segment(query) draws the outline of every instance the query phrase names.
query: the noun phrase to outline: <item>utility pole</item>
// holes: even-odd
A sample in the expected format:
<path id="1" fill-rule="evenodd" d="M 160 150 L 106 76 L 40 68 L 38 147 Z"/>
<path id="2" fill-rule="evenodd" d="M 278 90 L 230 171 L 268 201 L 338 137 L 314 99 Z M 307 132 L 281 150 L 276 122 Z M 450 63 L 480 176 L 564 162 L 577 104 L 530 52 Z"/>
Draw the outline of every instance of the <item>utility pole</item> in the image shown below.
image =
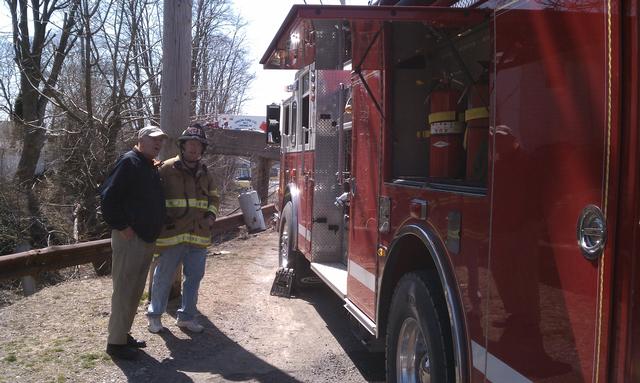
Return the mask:
<path id="1" fill-rule="evenodd" d="M 190 122 L 191 68 L 191 61 L 192 41 L 191 37 L 192 21 L 192 0 L 165 0 L 163 18 L 163 58 L 160 127 L 168 136 L 159 157 L 164 160 L 173 157 L 178 154 L 177 139 Z M 172 298 L 180 295 L 182 274 L 179 267 L 170 294 Z M 151 265 L 149 273 L 149 300 L 151 295 L 153 274 L 157 262 L 155 258 Z"/>
<path id="2" fill-rule="evenodd" d="M 161 159 L 171 158 L 177 154 L 177 138 L 190 122 L 191 68 L 191 58 L 192 0 L 164 0 L 163 27 L 163 58 L 161 104 L 161 128 L 169 137 L 160 155 Z"/>

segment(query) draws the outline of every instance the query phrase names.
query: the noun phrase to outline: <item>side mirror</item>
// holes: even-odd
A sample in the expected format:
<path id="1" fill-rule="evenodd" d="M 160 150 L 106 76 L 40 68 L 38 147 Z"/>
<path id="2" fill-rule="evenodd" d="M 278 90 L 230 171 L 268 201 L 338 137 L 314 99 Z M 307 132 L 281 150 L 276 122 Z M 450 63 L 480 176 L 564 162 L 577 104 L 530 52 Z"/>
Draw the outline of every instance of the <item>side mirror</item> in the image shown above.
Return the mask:
<path id="1" fill-rule="evenodd" d="M 270 144 L 280 144 L 281 141 L 280 128 L 279 122 L 276 120 L 268 120 L 267 133 L 267 143 Z"/>

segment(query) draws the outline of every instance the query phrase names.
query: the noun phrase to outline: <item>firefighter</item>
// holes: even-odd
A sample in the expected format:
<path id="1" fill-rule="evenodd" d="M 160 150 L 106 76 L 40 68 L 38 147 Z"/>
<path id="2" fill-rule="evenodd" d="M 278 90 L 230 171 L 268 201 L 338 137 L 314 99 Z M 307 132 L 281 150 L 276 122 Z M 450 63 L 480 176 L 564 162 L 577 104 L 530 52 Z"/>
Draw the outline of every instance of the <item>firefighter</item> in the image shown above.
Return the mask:
<path id="1" fill-rule="evenodd" d="M 165 312 L 169 293 L 178 266 L 182 261 L 184 277 L 182 287 L 182 299 L 181 306 L 177 313 L 177 326 L 198 333 L 204 329 L 196 320 L 196 306 L 199 286 L 205 270 L 206 248 L 210 245 L 211 229 L 218 213 L 219 197 L 214 187 L 213 177 L 202 160 L 207 144 L 207 140 L 203 127 L 197 123 L 188 127 L 178 139 L 179 155 L 166 161 L 160 169 L 160 175 L 166 198 L 167 217 L 164 228 L 156 242 L 156 246 L 159 253 L 158 263 L 154 271 L 151 295 L 151 303 L 148 308 L 148 330 L 153 333 L 162 331 L 161 315 Z"/>

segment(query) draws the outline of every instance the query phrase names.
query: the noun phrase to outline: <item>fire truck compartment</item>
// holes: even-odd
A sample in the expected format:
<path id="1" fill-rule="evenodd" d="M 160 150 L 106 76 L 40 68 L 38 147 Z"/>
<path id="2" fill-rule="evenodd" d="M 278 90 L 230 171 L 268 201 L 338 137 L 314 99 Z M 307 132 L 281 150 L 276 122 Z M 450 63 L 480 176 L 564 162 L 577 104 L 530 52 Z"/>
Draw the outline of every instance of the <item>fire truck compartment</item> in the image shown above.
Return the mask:
<path id="1" fill-rule="evenodd" d="M 490 38 L 488 25 L 484 22 L 472 28 L 456 29 L 439 29 L 417 22 L 391 23 L 387 30 L 390 41 L 389 83 L 391 88 L 390 109 L 386 114 L 390 121 L 391 139 L 391 173 L 387 181 L 408 184 L 414 183 L 420 186 L 444 185 L 486 188 L 489 130 L 489 86 Z M 483 193 L 482 189 L 475 192 Z"/>

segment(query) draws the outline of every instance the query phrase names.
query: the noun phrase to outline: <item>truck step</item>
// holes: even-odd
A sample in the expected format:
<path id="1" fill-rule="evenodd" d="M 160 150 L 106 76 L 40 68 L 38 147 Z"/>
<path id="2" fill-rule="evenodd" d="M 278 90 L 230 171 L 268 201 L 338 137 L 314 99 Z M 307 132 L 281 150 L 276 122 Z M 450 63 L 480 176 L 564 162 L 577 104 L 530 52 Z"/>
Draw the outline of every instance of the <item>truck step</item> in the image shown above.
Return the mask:
<path id="1" fill-rule="evenodd" d="M 318 275 L 340 298 L 346 298 L 347 294 L 347 266 L 341 263 L 336 262 L 334 263 L 322 263 L 312 262 L 310 265 L 312 271 Z"/>

